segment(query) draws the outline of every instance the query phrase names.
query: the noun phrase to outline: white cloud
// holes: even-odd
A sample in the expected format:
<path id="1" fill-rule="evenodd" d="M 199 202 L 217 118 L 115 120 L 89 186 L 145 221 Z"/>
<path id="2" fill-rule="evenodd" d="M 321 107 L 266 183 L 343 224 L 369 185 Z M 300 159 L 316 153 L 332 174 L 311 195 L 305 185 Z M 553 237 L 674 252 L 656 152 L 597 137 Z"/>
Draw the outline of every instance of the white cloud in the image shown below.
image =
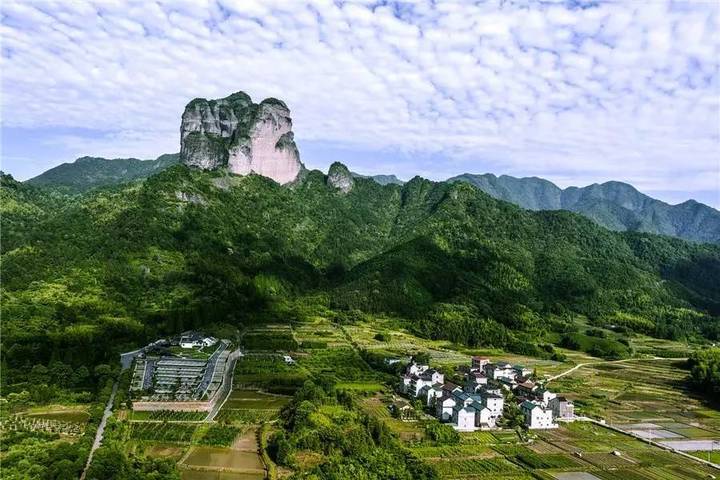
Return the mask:
<path id="1" fill-rule="evenodd" d="M 56 140 L 84 153 L 148 157 L 178 148 L 178 123 L 184 105 L 193 97 L 219 97 L 242 89 L 258 100 L 269 95 L 284 99 L 293 111 L 296 136 L 305 140 L 345 145 L 349 148 L 442 153 L 448 162 L 421 167 L 432 176 L 493 168 L 498 173 L 543 176 L 563 182 L 625 180 L 655 191 L 700 191 L 717 187 L 720 129 L 720 6 L 713 2 L 607 2 L 581 9 L 562 2 L 481 3 L 435 2 L 375 6 L 372 2 L 207 0 L 110 2 L 106 1 L 34 2 L 6 0 L 2 4 L 2 127 L 91 129 L 101 132 L 91 140 L 64 136 Z M 400 175 L 412 176 L 415 164 L 397 161 Z"/>

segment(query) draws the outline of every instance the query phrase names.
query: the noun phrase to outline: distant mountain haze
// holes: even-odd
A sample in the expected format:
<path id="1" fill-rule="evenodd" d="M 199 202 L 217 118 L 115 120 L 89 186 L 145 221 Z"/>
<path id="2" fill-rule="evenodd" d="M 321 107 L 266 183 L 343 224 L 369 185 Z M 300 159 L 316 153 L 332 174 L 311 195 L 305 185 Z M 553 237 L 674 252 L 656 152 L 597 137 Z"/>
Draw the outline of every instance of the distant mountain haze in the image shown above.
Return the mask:
<path id="1" fill-rule="evenodd" d="M 641 193 L 629 184 L 615 181 L 581 187 L 569 187 L 563 190 L 547 180 L 535 177 L 519 178 L 503 175 L 498 177 L 492 174 L 464 174 L 448 179 L 449 182 L 463 181 L 473 185 L 495 198 L 511 202 L 529 210 L 552 210 L 563 209 L 582 214 L 609 229 L 619 231 L 634 231 L 668 235 L 694 241 L 720 243 L 720 212 L 704 204 L 691 200 L 675 205 L 671 205 Z"/>

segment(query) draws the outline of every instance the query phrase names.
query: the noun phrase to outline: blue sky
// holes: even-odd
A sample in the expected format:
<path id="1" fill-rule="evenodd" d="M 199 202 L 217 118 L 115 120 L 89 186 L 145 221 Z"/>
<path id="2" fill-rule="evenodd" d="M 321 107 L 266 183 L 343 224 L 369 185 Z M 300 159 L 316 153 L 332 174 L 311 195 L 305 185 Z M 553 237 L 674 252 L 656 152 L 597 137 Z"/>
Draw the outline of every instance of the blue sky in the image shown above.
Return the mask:
<path id="1" fill-rule="evenodd" d="M 394 173 L 406 179 L 418 174 L 436 180 L 465 172 L 544 177 L 564 187 L 613 180 L 627 181 L 644 192 L 674 204 L 692 198 L 720 207 L 720 1 L 587 1 L 375 2 L 209 0 L 120 2 L 40 1 L 3 1 L 2 5 L 1 89 L 2 169 L 22 180 L 82 155 L 149 158 L 179 150 L 179 121 L 184 105 L 194 97 L 218 98 L 243 89 L 257 101 L 270 95 L 285 100 L 291 109 L 302 160 L 308 167 L 325 169 L 333 161 L 341 161 L 360 173 Z"/>

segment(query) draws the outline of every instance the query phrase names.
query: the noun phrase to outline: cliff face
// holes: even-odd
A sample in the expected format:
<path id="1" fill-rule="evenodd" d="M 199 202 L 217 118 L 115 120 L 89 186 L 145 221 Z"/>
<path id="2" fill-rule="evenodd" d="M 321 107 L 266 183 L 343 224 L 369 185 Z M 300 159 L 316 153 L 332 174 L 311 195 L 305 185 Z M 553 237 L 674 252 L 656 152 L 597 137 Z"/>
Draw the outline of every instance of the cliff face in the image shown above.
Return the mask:
<path id="1" fill-rule="evenodd" d="M 338 189 L 344 193 L 347 193 L 353 188 L 354 180 L 351 173 L 346 166 L 339 162 L 334 162 L 329 169 L 327 179 L 327 184 L 332 187 Z"/>
<path id="2" fill-rule="evenodd" d="M 204 169 L 226 167 L 233 173 L 244 175 L 254 173 L 271 178 L 281 184 L 286 184 L 295 180 L 303 167 L 294 141 L 289 108 L 282 102 L 272 98 L 264 100 L 259 104 L 254 104 L 247 94 L 239 92 L 222 99 L 216 100 L 195 99 L 186 106 L 181 122 L 181 160 L 184 164 Z"/>

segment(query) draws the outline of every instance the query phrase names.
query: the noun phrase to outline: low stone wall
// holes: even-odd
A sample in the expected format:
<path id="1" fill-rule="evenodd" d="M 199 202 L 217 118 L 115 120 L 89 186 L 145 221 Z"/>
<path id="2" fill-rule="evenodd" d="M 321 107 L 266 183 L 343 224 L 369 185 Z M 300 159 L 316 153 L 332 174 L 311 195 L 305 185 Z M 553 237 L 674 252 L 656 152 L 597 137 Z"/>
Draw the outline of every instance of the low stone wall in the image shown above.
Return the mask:
<path id="1" fill-rule="evenodd" d="M 212 404 L 210 401 L 196 402 L 171 402 L 169 401 L 161 402 L 141 401 L 133 402 L 133 410 L 138 411 L 159 411 L 163 410 L 176 411 L 210 411 Z"/>

